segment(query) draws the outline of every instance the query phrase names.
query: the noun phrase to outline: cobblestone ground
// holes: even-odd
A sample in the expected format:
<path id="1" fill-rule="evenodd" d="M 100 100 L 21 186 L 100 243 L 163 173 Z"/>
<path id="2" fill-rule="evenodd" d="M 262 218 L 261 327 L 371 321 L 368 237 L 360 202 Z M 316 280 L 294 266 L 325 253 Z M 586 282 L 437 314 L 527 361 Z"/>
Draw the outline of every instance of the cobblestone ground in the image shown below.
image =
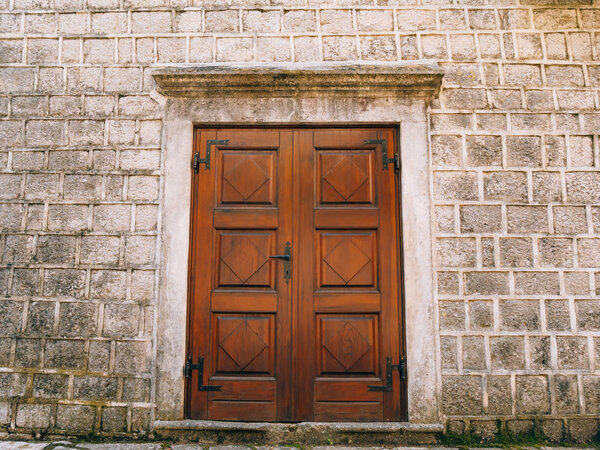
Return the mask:
<path id="1" fill-rule="evenodd" d="M 0 450 L 65 450 L 69 449 L 88 450 L 189 450 L 196 449 L 219 450 L 287 450 L 299 448 L 294 446 L 286 447 L 254 447 L 239 445 L 241 446 L 216 446 L 210 447 L 199 444 L 143 443 L 118 443 L 114 442 L 110 443 L 73 443 L 69 441 L 55 441 L 37 442 L 15 441 L 0 441 Z M 355 447 L 333 446 L 318 446 L 311 449 L 314 450 L 348 450 L 352 449 L 361 450 L 382 450 L 390 447 Z M 399 447 L 396 449 L 409 450 L 458 450 L 457 448 L 449 447 Z M 576 450 L 579 448 L 571 447 L 545 447 L 537 448 L 519 447 L 519 450 Z M 502 450 L 494 448 L 483 448 L 480 450 Z"/>

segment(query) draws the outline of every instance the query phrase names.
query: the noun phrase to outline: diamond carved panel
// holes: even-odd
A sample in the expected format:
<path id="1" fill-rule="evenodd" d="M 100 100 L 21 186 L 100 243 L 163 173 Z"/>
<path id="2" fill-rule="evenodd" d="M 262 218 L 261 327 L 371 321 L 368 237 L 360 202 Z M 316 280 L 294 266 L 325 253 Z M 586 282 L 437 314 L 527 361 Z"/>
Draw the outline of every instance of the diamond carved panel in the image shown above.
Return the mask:
<path id="1" fill-rule="evenodd" d="M 275 154 L 271 151 L 221 151 L 221 165 L 219 176 L 220 187 L 219 192 L 219 204 L 274 204 L 274 164 Z"/>
<path id="2" fill-rule="evenodd" d="M 372 167 L 373 151 L 320 151 L 319 156 L 319 169 L 320 173 L 319 194 L 320 203 L 325 204 L 372 204 L 374 196 L 373 187 Z"/>
<path id="3" fill-rule="evenodd" d="M 217 373 L 258 373 L 269 374 L 273 372 L 273 344 L 274 340 L 273 331 L 273 315 L 249 315 L 245 316 L 233 315 L 216 315 L 216 335 L 215 343 L 217 347 L 216 356 L 217 360 L 215 365 Z"/>
<path id="4" fill-rule="evenodd" d="M 375 231 L 367 230 L 365 231 L 321 231 L 319 235 L 320 239 L 320 251 L 316 253 L 321 256 L 319 262 L 320 269 L 318 274 L 320 287 L 375 287 L 377 278 L 377 263 L 375 239 Z"/>
<path id="5" fill-rule="evenodd" d="M 318 328 L 320 348 L 319 361 L 319 374 L 338 374 L 342 373 L 353 374 L 374 374 L 377 367 L 378 342 L 377 337 L 377 316 L 373 315 L 359 316 L 347 316 L 320 315 L 318 319 Z"/>
<path id="6" fill-rule="evenodd" d="M 269 262 L 268 256 L 273 251 L 274 233 L 270 231 L 255 231 L 251 232 L 241 231 L 220 231 L 219 235 L 218 244 L 219 251 L 218 256 L 218 275 L 217 286 L 262 287 L 273 287 L 273 279 L 272 266 Z"/>

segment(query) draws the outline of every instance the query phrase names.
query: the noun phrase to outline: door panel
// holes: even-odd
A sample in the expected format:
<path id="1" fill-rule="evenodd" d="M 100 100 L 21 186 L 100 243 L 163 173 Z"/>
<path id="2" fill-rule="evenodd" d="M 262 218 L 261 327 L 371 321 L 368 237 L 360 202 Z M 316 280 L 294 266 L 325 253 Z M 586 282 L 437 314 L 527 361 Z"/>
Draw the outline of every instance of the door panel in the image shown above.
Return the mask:
<path id="1" fill-rule="evenodd" d="M 397 141 L 393 129 L 366 129 L 196 130 L 194 151 L 203 157 L 205 149 L 212 148 L 210 171 L 200 167 L 194 178 L 190 287 L 189 355 L 205 358 L 202 385 L 209 385 L 208 391 L 198 389 L 198 371 L 194 371 L 187 384 L 187 416 L 219 420 L 324 421 L 379 421 L 404 419 L 405 381 L 394 371 L 391 390 L 373 390 L 369 386 L 384 386 L 388 382 L 386 368 L 387 358 L 397 363 L 404 349 L 399 291 L 399 224 L 394 166 L 383 167 L 382 142 L 394 150 Z M 288 242 L 291 255 L 290 263 L 269 257 L 283 254 Z"/>

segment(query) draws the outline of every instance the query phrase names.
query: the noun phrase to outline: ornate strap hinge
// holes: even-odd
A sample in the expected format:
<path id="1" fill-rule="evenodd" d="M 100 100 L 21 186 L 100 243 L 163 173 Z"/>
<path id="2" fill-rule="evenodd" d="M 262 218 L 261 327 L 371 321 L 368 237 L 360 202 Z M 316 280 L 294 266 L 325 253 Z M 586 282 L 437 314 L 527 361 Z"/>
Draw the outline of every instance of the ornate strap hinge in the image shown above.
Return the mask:
<path id="1" fill-rule="evenodd" d="M 206 140 L 206 148 L 205 157 L 203 158 L 200 157 L 200 153 L 194 153 L 192 164 L 193 170 L 195 174 L 199 173 L 200 164 L 205 164 L 205 170 L 210 170 L 211 152 L 211 145 L 228 145 L 229 140 Z"/>
<path id="2" fill-rule="evenodd" d="M 400 358 L 399 364 L 392 364 L 392 358 L 388 357 L 386 360 L 386 385 L 380 385 L 368 386 L 368 391 L 392 391 L 393 385 L 393 375 L 392 371 L 397 369 L 400 373 L 400 379 L 405 381 L 406 377 L 406 362 L 405 358 Z"/>
<path id="3" fill-rule="evenodd" d="M 393 164 L 396 173 L 399 173 L 400 169 L 400 162 L 399 153 L 395 152 L 393 157 L 389 159 L 388 154 L 387 141 L 384 139 L 368 139 L 363 141 L 365 145 L 381 145 L 383 170 L 387 170 L 389 164 Z"/>
<path id="4" fill-rule="evenodd" d="M 204 361 L 204 357 L 198 357 L 198 363 L 193 363 L 192 355 L 188 355 L 187 361 L 184 367 L 184 374 L 186 378 L 191 379 L 193 370 L 198 370 L 198 391 L 221 391 L 222 386 L 214 385 L 203 385 L 203 375 Z"/>

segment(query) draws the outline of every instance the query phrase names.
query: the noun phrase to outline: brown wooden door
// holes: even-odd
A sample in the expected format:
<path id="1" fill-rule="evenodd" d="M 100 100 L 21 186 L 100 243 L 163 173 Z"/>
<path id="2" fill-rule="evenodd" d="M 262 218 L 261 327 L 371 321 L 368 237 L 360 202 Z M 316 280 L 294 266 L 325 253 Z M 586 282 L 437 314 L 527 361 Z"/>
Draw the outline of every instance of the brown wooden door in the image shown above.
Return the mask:
<path id="1" fill-rule="evenodd" d="M 387 374 L 388 361 L 396 365 L 404 354 L 399 280 L 399 223 L 394 163 L 384 164 L 382 153 L 385 144 L 392 157 L 397 140 L 393 129 L 364 129 L 196 130 L 194 153 L 203 158 L 210 149 L 210 168 L 201 163 L 194 178 L 190 287 L 189 354 L 193 364 L 187 384 L 187 413 L 189 418 L 221 420 L 275 421 L 376 421 L 405 420 L 405 383 L 397 369 Z M 291 260 L 269 258 L 288 253 Z M 198 360 L 202 362 L 202 379 L 200 384 Z"/>

